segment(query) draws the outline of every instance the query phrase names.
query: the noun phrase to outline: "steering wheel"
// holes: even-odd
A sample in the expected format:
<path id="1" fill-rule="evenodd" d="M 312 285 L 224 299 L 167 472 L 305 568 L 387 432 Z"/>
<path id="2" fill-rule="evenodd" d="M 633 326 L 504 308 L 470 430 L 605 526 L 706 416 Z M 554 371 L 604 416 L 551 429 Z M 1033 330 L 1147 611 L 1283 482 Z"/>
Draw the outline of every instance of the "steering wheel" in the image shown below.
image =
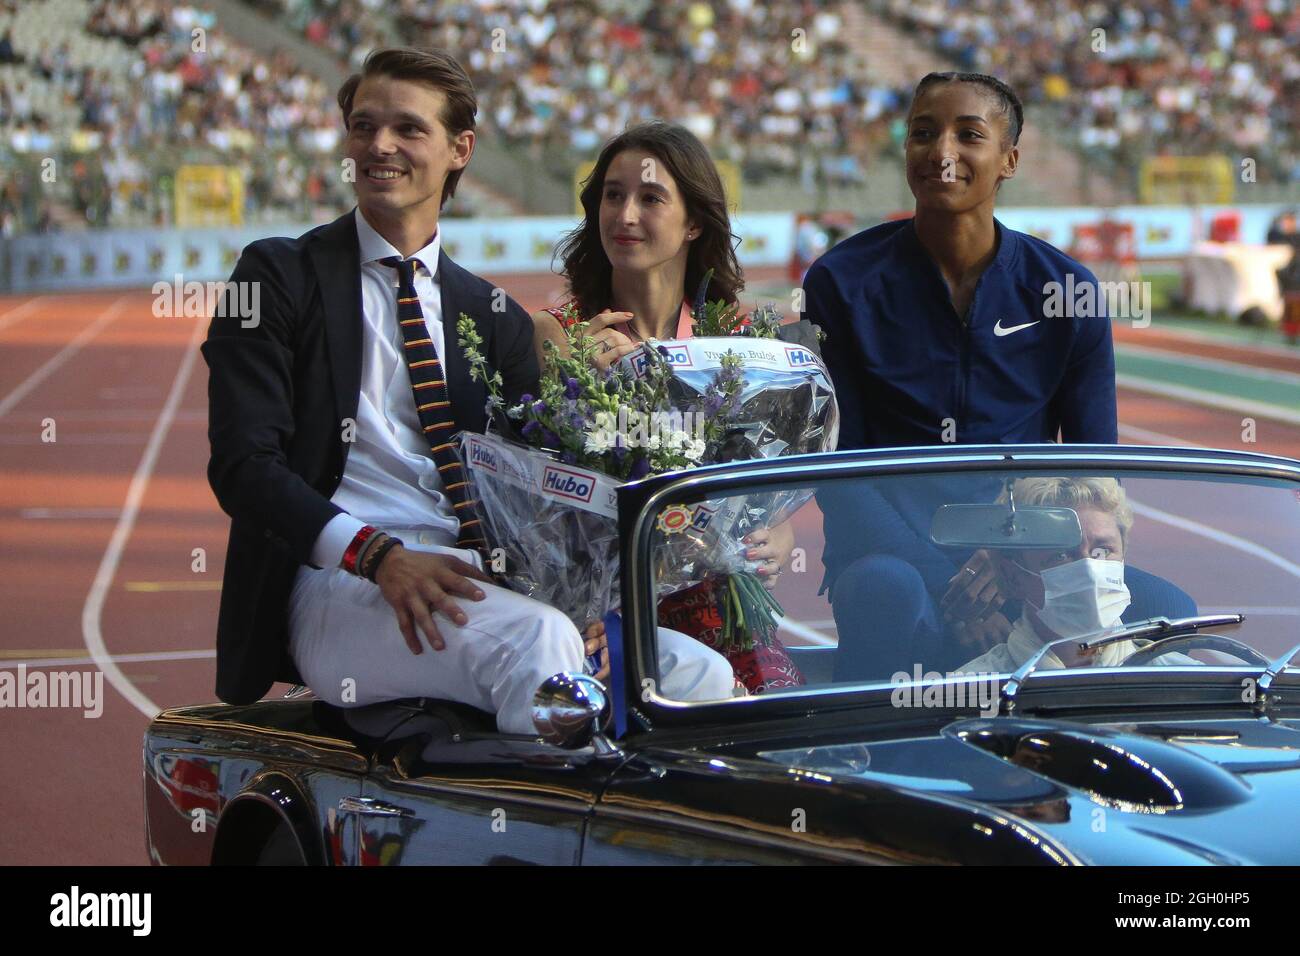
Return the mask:
<path id="1" fill-rule="evenodd" d="M 1192 633 L 1160 640 L 1131 654 L 1121 662 L 1120 666 L 1138 666 L 1146 664 L 1172 650 L 1174 645 L 1180 645 L 1179 650 L 1210 650 L 1228 654 L 1253 664 L 1266 665 L 1270 663 L 1269 659 L 1250 646 L 1236 639 L 1222 635 Z"/>

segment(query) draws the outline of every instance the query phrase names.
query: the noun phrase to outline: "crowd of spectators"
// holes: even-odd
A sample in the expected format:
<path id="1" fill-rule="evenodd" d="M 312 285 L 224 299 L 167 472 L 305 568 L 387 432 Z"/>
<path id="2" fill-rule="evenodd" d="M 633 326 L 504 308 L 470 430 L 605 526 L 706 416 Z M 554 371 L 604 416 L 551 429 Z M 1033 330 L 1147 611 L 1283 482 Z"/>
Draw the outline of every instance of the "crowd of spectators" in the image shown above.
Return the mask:
<path id="1" fill-rule="evenodd" d="M 1027 103 L 1048 104 L 1060 110 L 1062 129 L 1076 130 L 1080 148 L 1130 168 L 1148 155 L 1203 155 L 1216 153 L 1256 158 L 1258 181 L 1300 182 L 1300 6 L 1293 0 L 1148 0 L 1113 3 L 1082 0 L 870 0 L 871 8 L 909 28 L 966 69 L 995 74 L 1009 82 Z"/>
<path id="2" fill-rule="evenodd" d="M 628 122 L 649 116 L 670 116 L 697 131 L 717 154 L 737 160 L 752 174 L 766 168 L 807 172 L 811 155 L 832 178 L 856 180 L 881 149 L 898 148 L 908 92 L 871 83 L 868 70 L 842 42 L 844 6 L 836 0 L 767 5 L 753 0 L 463 0 L 258 0 L 290 12 L 309 37 L 359 63 L 361 26 L 383 10 L 403 42 L 439 44 L 461 51 L 483 96 L 485 121 L 517 144 L 563 146 L 584 155 Z M 1010 82 L 1028 103 L 1053 107 L 1053 125 L 1072 132 L 1084 153 L 1132 170 L 1147 156 L 1224 154 L 1255 157 L 1261 181 L 1300 182 L 1300 6 L 1292 0 L 1154 0 L 1113 4 L 1094 0 L 865 0 L 866 9 L 903 24 L 966 69 L 995 74 Z M 791 48 L 792 29 L 808 31 L 802 55 Z"/>
<path id="3" fill-rule="evenodd" d="M 479 1 L 399 0 L 389 9 L 401 40 L 439 45 L 458 52 L 480 91 L 480 116 L 496 133 L 518 144 L 557 147 L 566 158 L 593 158 L 601 143 L 633 121 L 667 117 L 695 131 L 718 158 L 734 160 L 753 178 L 771 170 L 843 182 L 861 182 L 873 157 L 896 141 L 909 92 L 869 82 L 859 56 L 844 39 L 845 5 L 807 0 L 768 5 L 754 0 L 488 0 Z"/>
<path id="4" fill-rule="evenodd" d="M 480 90 L 480 122 L 513 147 L 561 169 L 594 156 L 601 143 L 632 121 L 668 117 L 694 130 L 719 158 L 733 160 L 753 180 L 772 173 L 797 174 L 804 184 L 861 182 L 880 153 L 899 150 L 909 90 L 873 83 L 869 65 L 846 37 L 850 0 L 804 0 L 768 6 L 759 0 L 248 0 L 355 70 L 371 48 L 394 42 L 456 50 Z M 134 220 L 169 221 L 168 176 L 179 162 L 229 162 L 246 169 L 249 215 L 299 217 L 351 200 L 336 157 L 342 133 L 334 92 L 284 52 L 264 57 L 215 30 L 213 12 L 193 3 L 162 0 L 96 0 L 81 30 L 128 50 L 126 71 L 74 61 L 66 40 L 46 42 L 38 50 L 16 50 L 11 29 L 0 35 L 0 62 L 23 68 L 0 87 L 0 152 L 29 160 L 67 150 L 81 175 L 71 195 L 78 214 L 94 225 Z M 1300 182 L 1300 7 L 1291 0 L 1152 0 L 1111 4 L 1093 0 L 862 0 L 868 10 L 899 23 L 967 69 L 996 74 L 1015 86 L 1027 104 L 1053 108 L 1082 150 L 1132 168 L 1146 155 L 1224 153 L 1256 157 L 1261 181 Z M 0 231 L 12 231 L 17 220 L 40 228 L 50 216 L 25 195 L 32 169 L 18 161 L 0 173 Z M 34 106 L 32 84 L 52 86 L 79 118 L 73 129 Z"/>
<path id="5" fill-rule="evenodd" d="M 125 76 L 100 67 L 72 65 L 66 40 L 11 60 L 28 68 L 32 77 L 0 84 L 0 147 L 14 158 L 0 178 L 0 229 L 47 228 L 48 211 L 5 201 L 5 194 L 18 191 L 17 180 L 31 181 L 33 163 L 43 157 L 67 155 L 76 174 L 69 179 L 75 211 L 91 225 L 172 221 L 170 185 L 175 168 L 184 163 L 231 163 L 246 170 L 245 213 L 250 218 L 304 218 L 322 207 L 347 208 L 351 195 L 337 155 L 342 130 L 333 90 L 298 66 L 286 52 L 264 57 L 215 30 L 211 10 L 157 0 L 98 0 L 82 28 L 86 34 L 123 44 L 130 52 Z M 29 86 L 38 77 L 58 90 L 64 103 L 77 105 L 77 124 L 59 137 L 51 132 L 55 118 L 34 110 Z"/>
<path id="6" fill-rule="evenodd" d="M 593 155 L 602 142 L 632 122 L 655 117 L 675 119 L 695 131 L 718 157 L 736 161 L 752 179 L 776 171 L 832 182 L 860 182 L 879 150 L 898 144 L 908 91 L 871 83 L 843 37 L 844 7 L 840 0 L 809 0 L 771 5 L 749 0 L 475 0 L 249 0 L 357 68 L 370 48 L 391 41 L 456 50 L 480 92 L 480 121 L 495 134 L 535 155 L 550 155 L 562 169 Z"/>

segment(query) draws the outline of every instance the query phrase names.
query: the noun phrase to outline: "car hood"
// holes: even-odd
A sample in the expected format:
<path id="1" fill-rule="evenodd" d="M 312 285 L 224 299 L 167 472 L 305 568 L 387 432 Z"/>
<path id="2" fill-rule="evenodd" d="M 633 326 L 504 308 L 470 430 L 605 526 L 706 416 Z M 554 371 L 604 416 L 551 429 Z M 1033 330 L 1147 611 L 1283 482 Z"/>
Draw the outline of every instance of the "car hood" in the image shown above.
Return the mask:
<path id="1" fill-rule="evenodd" d="M 1006 717 L 959 719 L 926 733 L 892 739 L 852 740 L 839 733 L 836 740 L 772 745 L 735 744 L 715 749 L 716 754 L 751 765 L 815 771 L 846 788 L 883 786 L 960 803 L 1028 824 L 1083 862 L 1099 864 L 1295 864 L 1300 858 L 1300 722 L 1243 716 L 1217 719 L 1183 719 L 1082 723 L 1059 719 Z"/>

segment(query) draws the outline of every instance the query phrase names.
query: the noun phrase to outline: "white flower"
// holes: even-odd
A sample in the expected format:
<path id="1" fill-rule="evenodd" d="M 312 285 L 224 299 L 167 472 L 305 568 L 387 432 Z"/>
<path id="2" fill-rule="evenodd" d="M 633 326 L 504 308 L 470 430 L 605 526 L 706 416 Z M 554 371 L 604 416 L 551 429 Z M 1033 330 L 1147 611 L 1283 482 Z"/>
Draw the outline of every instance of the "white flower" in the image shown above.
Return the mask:
<path id="1" fill-rule="evenodd" d="M 652 451 L 656 451 L 660 450 L 663 444 L 661 436 L 656 434 L 649 438 L 647 445 L 648 450 Z"/>
<path id="2" fill-rule="evenodd" d="M 587 433 L 584 448 L 586 452 L 594 454 L 602 454 L 612 447 L 615 435 L 608 431 L 601 429 Z"/>
<path id="3" fill-rule="evenodd" d="M 669 449 L 685 449 L 690 447 L 691 440 L 689 435 L 686 431 L 676 430 L 670 436 L 668 443 Z"/>
<path id="4" fill-rule="evenodd" d="M 689 441 L 687 446 L 683 448 L 683 455 L 689 460 L 696 463 L 703 455 L 705 451 L 706 445 L 704 441 L 699 439 Z"/>

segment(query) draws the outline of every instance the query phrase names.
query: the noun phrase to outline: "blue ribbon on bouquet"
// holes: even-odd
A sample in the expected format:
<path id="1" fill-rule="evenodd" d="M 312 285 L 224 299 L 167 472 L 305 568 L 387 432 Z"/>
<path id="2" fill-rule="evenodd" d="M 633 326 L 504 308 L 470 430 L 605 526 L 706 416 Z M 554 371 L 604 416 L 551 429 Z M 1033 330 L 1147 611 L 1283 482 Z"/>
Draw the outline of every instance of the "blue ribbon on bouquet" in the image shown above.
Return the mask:
<path id="1" fill-rule="evenodd" d="M 624 670 L 624 663 L 621 616 L 617 610 L 610 610 L 604 617 L 608 655 L 610 666 L 609 688 L 613 715 L 614 739 L 623 738 L 627 728 L 627 703 L 625 689 L 626 676 Z"/>

